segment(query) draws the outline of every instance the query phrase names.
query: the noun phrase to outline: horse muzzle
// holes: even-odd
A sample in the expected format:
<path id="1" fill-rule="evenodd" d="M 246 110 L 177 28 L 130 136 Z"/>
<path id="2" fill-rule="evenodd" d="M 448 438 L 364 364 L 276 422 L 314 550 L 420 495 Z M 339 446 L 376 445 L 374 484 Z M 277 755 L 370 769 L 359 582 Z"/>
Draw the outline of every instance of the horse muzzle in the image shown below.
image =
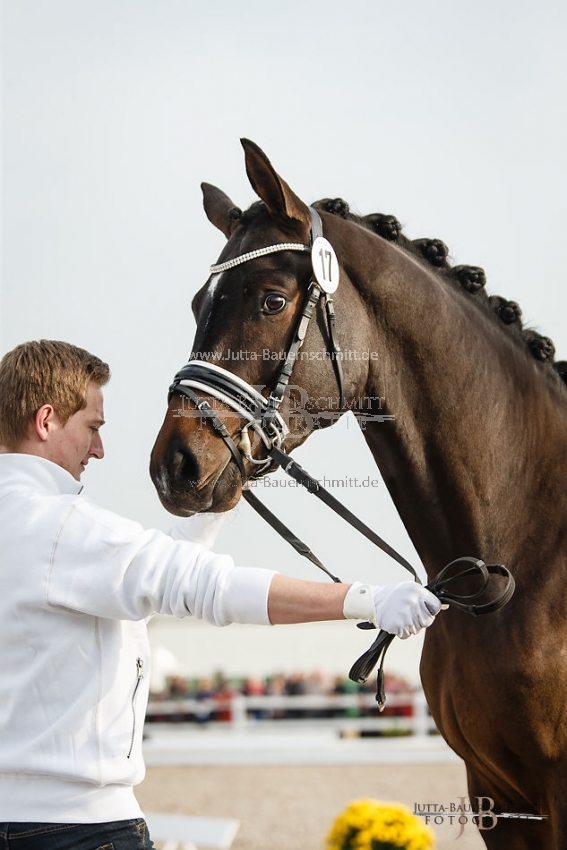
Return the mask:
<path id="1" fill-rule="evenodd" d="M 176 435 L 174 439 L 162 439 L 161 431 L 152 451 L 150 463 L 150 476 L 163 506 L 169 512 L 178 516 L 187 516 L 208 511 L 219 512 L 230 510 L 237 502 L 241 496 L 242 478 L 228 451 L 219 451 L 218 441 L 207 431 Z"/>

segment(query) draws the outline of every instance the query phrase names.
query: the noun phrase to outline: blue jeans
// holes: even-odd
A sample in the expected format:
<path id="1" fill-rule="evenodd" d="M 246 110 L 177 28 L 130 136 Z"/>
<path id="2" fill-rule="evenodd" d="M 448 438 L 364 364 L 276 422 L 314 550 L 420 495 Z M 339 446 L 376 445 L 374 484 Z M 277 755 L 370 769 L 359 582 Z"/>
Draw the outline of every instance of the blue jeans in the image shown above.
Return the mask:
<path id="1" fill-rule="evenodd" d="M 137 819 L 93 824 L 8 823 L 0 823 L 0 850 L 152 850 L 154 846 L 150 838 L 145 820 Z"/>

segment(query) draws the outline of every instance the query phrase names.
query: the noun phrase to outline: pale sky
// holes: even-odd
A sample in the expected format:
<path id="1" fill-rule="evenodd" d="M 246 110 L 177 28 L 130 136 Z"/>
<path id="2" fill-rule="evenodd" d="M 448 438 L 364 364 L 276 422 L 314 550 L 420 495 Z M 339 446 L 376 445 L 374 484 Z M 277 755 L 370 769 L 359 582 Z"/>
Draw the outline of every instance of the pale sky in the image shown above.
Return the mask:
<path id="1" fill-rule="evenodd" d="M 555 340 L 559 358 L 567 358 L 564 240 L 567 187 L 564 159 L 567 148 L 567 6 L 559 0 L 406 0 L 403 4 L 373 0 L 208 1 L 178 0 L 3 0 L 3 260 L 0 337 L 1 354 L 23 340 L 43 337 L 64 339 L 93 351 L 112 365 L 113 379 L 106 392 L 105 461 L 90 465 L 84 479 L 87 494 L 104 505 L 148 525 L 167 528 L 171 520 L 159 504 L 147 472 L 150 449 L 165 413 L 167 385 L 190 351 L 194 328 L 189 302 L 223 247 L 224 237 L 209 224 L 202 209 L 200 181 L 215 183 L 244 208 L 256 199 L 245 175 L 240 136 L 251 138 L 262 147 L 280 173 L 306 202 L 340 194 L 361 214 L 377 211 L 396 214 L 409 237 L 437 236 L 448 244 L 453 262 L 484 266 L 490 291 L 520 302 L 527 322 Z M 255 491 L 345 580 L 393 581 L 406 575 L 303 492 L 271 487 Z M 313 578 L 318 577 L 245 506 L 228 522 L 217 546 L 242 562 Z M 341 422 L 328 433 L 314 435 L 297 455 L 316 478 L 380 478 L 354 423 Z M 333 491 L 414 562 L 418 559 L 382 485 L 373 488 L 347 487 Z"/>

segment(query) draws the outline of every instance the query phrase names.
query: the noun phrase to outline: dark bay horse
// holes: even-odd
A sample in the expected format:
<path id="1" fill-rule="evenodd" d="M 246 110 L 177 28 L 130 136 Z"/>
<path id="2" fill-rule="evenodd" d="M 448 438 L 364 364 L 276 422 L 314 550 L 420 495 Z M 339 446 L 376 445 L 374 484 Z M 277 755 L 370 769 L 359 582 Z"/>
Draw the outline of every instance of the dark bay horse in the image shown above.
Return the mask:
<path id="1" fill-rule="evenodd" d="M 449 265 L 445 246 L 437 240 L 406 240 L 393 216 L 355 217 L 343 202 L 327 200 L 314 205 L 338 261 L 340 282 L 333 294 L 337 343 L 343 351 L 341 377 L 331 356 L 331 327 L 321 299 L 316 305 L 278 412 L 287 426 L 279 428 L 280 443 L 288 453 L 303 442 L 314 424 L 311 412 L 327 398 L 328 420 L 317 420 L 320 428 L 330 423 L 340 407 L 354 409 L 362 398 L 368 418 L 363 434 L 429 577 L 454 558 L 467 554 L 509 567 L 516 580 L 516 593 L 499 612 L 476 619 L 454 609 L 443 612 L 427 632 L 421 664 L 422 681 L 432 714 L 444 738 L 466 764 L 470 797 L 492 798 L 495 812 L 543 815 L 539 820 L 500 818 L 481 833 L 490 850 L 558 850 L 567 847 L 567 492 L 567 390 L 562 379 L 565 364 L 553 364 L 553 346 L 547 338 L 522 329 L 518 304 L 484 294 L 482 269 Z M 260 200 L 243 213 L 221 190 L 203 185 L 206 215 L 228 240 L 212 275 L 193 300 L 197 329 L 190 363 L 213 362 L 266 397 L 274 391 L 303 313 L 313 268 L 308 249 L 314 220 L 312 210 L 291 190 L 256 144 L 243 140 L 248 177 Z M 241 497 L 243 479 L 265 470 L 266 444 L 220 396 L 196 388 L 196 401 L 208 401 L 243 454 L 240 464 L 218 432 L 197 416 L 183 415 L 190 402 L 174 391 L 151 457 L 151 475 L 164 507 L 178 515 L 231 509 Z M 385 421 L 371 421 L 378 412 Z"/>

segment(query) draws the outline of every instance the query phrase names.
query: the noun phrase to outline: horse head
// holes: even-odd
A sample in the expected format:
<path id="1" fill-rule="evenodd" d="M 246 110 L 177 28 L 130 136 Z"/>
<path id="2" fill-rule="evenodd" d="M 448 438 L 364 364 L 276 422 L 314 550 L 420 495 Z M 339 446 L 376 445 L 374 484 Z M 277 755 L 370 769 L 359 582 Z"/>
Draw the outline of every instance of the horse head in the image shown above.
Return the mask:
<path id="1" fill-rule="evenodd" d="M 286 184 L 257 145 L 243 139 L 248 178 L 260 200 L 243 213 L 223 191 L 209 184 L 202 184 L 205 213 L 228 240 L 205 285 L 197 292 L 192 305 L 198 327 L 188 365 L 203 365 L 207 376 L 221 382 L 227 371 L 262 398 L 269 399 L 280 378 L 301 323 L 314 270 L 310 255 L 314 212 Z M 265 468 L 268 444 L 240 413 L 239 404 L 228 406 L 222 394 L 211 395 L 196 381 L 198 398 L 208 404 L 243 454 L 243 469 L 195 404 L 179 392 L 172 391 L 164 421 L 151 454 L 150 473 L 162 503 L 171 512 L 182 516 L 209 510 L 222 512 L 234 506 L 240 498 L 243 481 Z M 272 417 L 279 424 L 280 442 L 288 452 L 300 445 L 314 427 L 327 427 L 339 414 L 342 390 L 338 387 L 333 347 L 323 303 L 315 305 L 313 318 L 287 367 L 294 372 Z M 343 268 L 340 273 L 341 333 L 357 330 L 358 341 L 366 326 L 364 309 Z M 361 360 L 349 365 L 345 379 L 346 401 L 363 392 L 369 362 Z"/>

